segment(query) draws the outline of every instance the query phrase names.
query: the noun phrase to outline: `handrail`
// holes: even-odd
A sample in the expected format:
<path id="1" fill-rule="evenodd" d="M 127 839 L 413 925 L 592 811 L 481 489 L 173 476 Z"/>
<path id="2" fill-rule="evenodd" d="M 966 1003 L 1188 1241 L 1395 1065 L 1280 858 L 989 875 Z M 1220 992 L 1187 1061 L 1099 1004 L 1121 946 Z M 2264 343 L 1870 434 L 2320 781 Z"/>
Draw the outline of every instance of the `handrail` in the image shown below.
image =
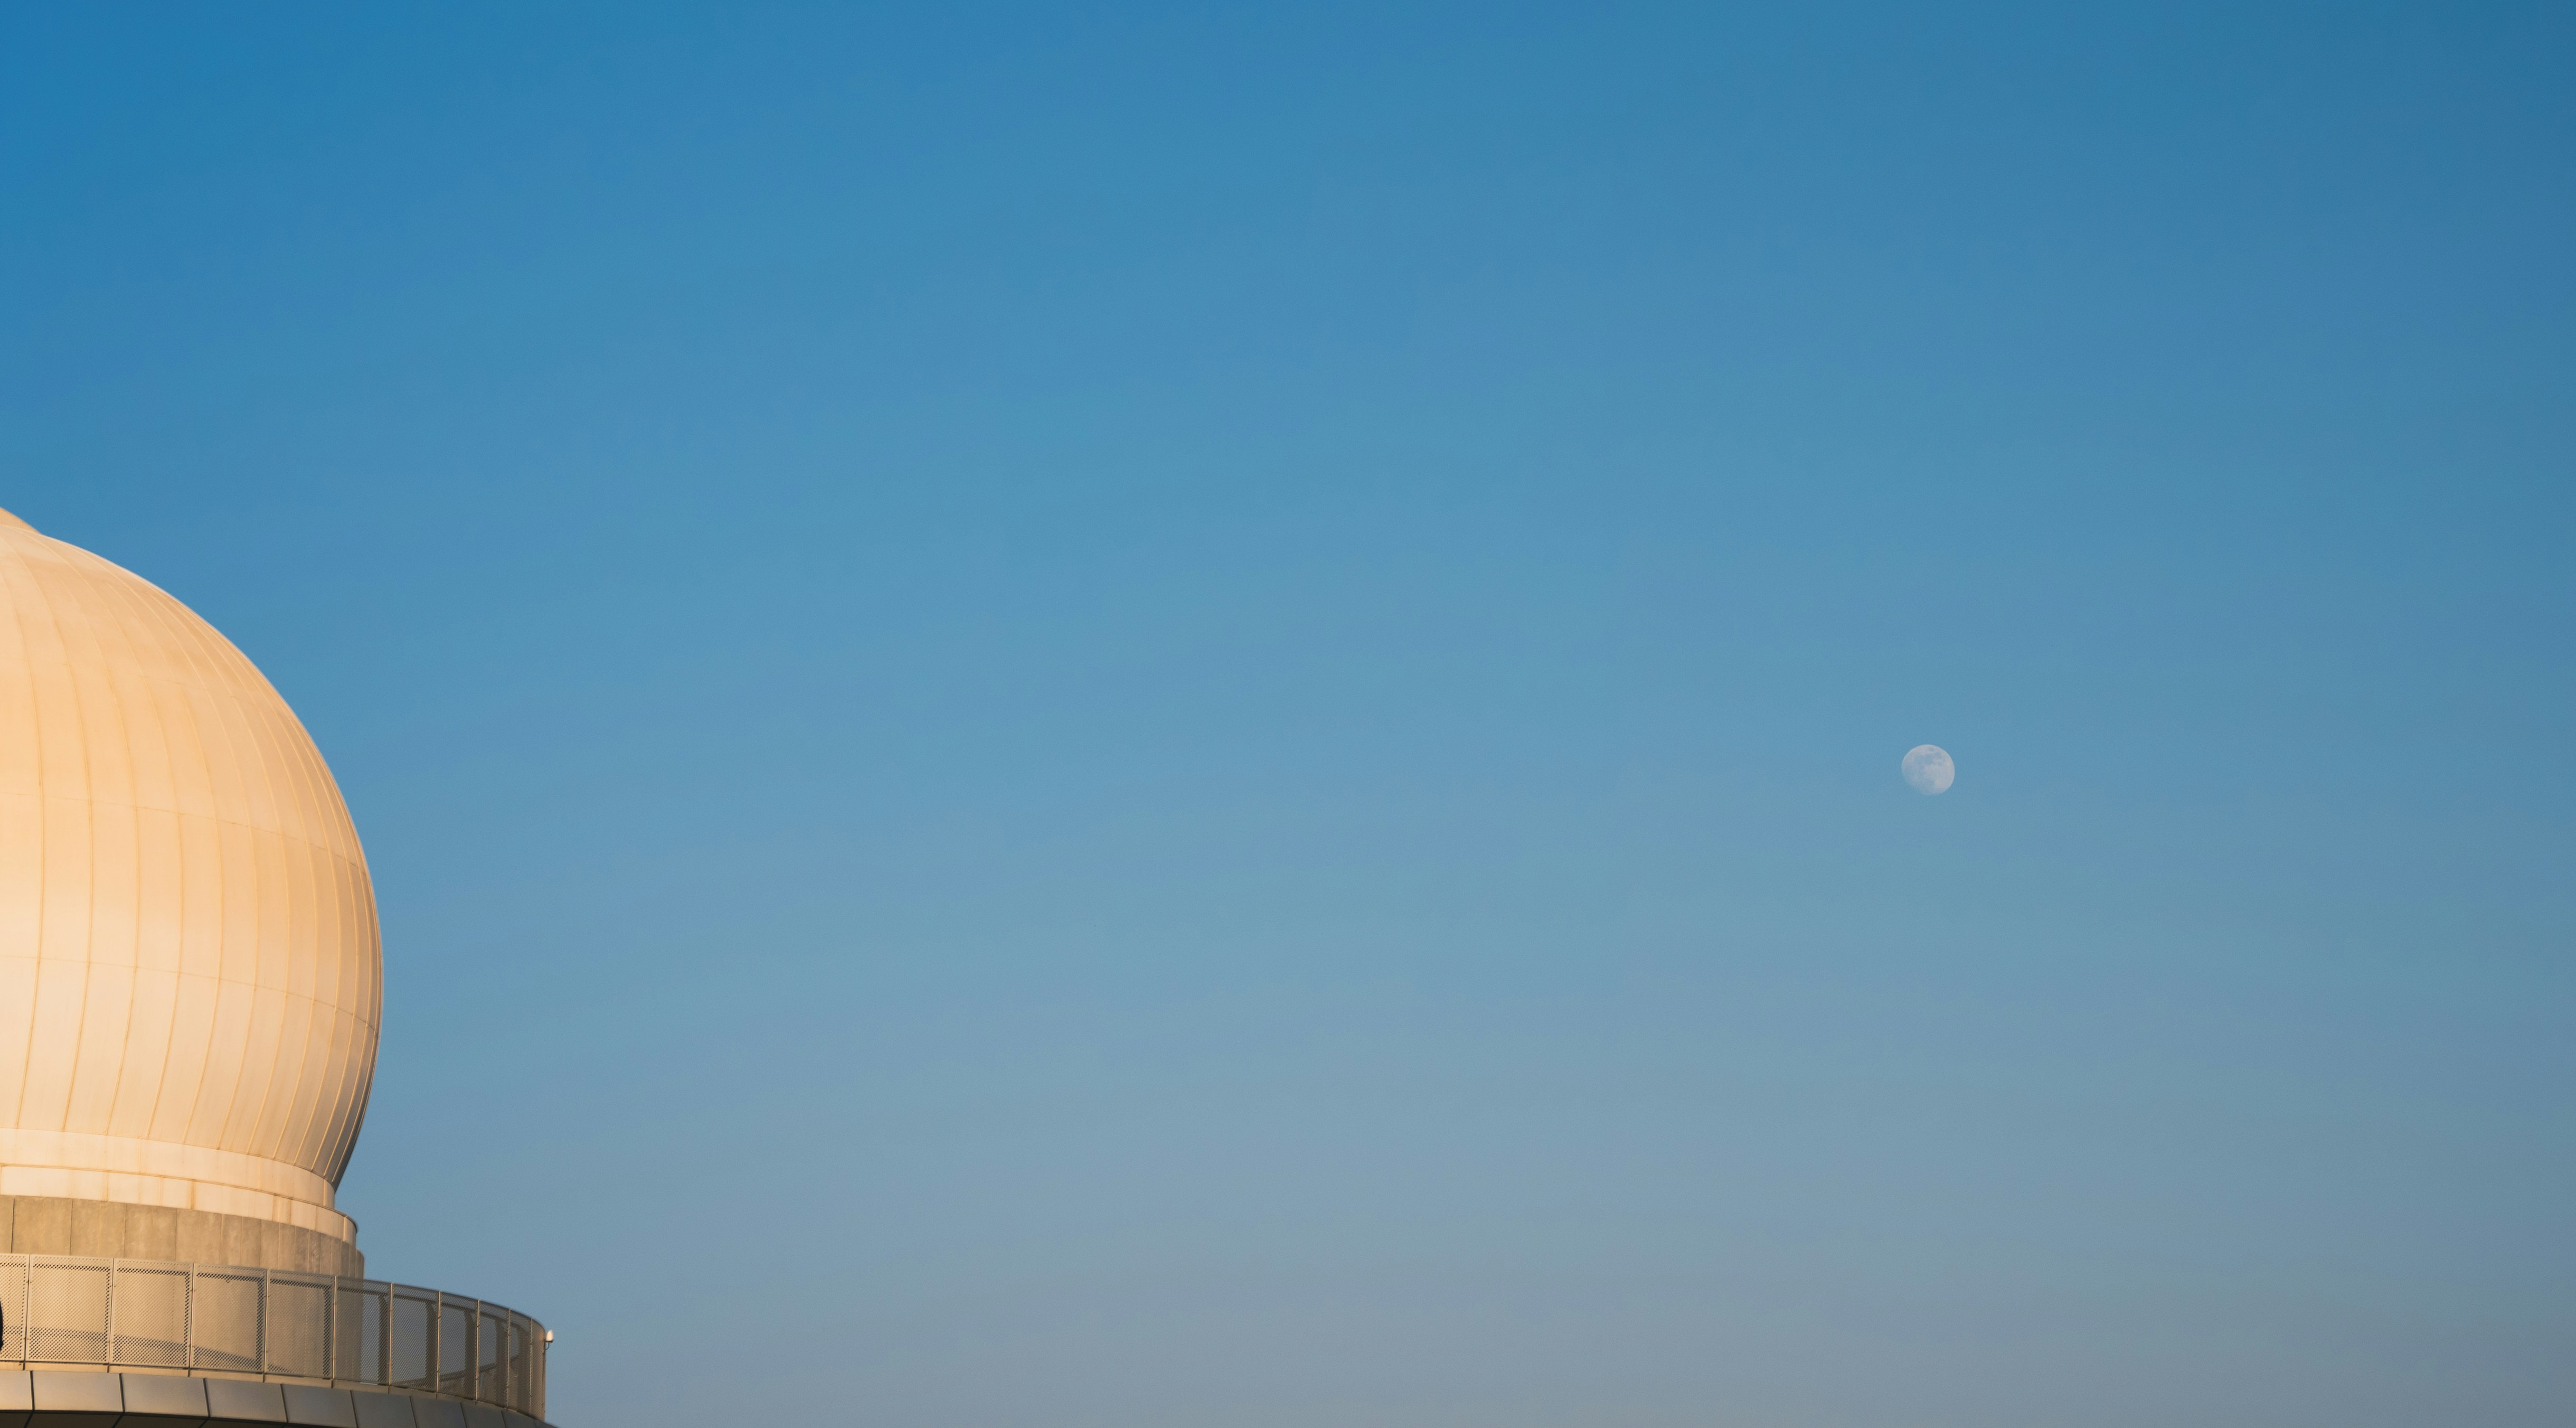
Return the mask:
<path id="1" fill-rule="evenodd" d="M 539 1322 L 504 1306 L 396 1283 L 248 1267 L 41 1255 L 0 1255 L 0 1360 L 23 1365 L 72 1364 L 281 1379 L 404 1390 L 510 1408 L 543 1420 L 549 1334 Z"/>

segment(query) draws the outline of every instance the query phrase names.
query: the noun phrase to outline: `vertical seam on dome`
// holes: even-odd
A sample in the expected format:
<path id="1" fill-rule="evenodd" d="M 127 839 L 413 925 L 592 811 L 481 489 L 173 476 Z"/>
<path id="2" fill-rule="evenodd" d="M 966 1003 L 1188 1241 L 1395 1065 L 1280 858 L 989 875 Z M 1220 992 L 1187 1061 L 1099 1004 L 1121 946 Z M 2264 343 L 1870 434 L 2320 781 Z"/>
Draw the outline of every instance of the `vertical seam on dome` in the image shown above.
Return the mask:
<path id="1" fill-rule="evenodd" d="M 91 955 L 84 959 L 83 995 L 78 1034 L 75 1039 L 65 1107 L 64 1130 L 74 1132 L 73 1113 L 81 1093 L 82 1053 L 90 1043 L 89 1008 L 99 964 L 96 957 L 98 925 L 100 920 L 100 820 L 95 811 L 99 804 L 97 771 L 94 764 L 92 733 L 98 724 L 75 677 L 70 683 L 85 733 L 82 748 L 88 799 L 93 811 L 87 822 L 91 852 L 89 866 L 90 898 L 89 918 Z M 106 677 L 110 659 L 96 629 L 104 622 L 83 601 L 81 588 L 74 586 L 64 590 L 72 610 L 83 617 L 85 632 L 102 678 Z M 133 991 L 129 988 L 126 1023 L 115 1060 L 115 1073 L 108 1090 L 106 1120 L 112 1126 L 115 1096 L 121 1085 L 132 1046 Z M 120 703 L 111 698 L 109 710 L 126 745 L 129 783 L 132 777 L 131 731 Z M 134 904 L 138 973 L 141 905 L 140 888 L 140 844 L 135 850 L 137 883 Z M 83 571 L 95 586 L 97 571 Z M 66 658 L 70 656 L 69 639 L 65 639 Z"/>
<path id="2" fill-rule="evenodd" d="M 363 1123 L 364 1109 L 380 1035 L 382 972 L 380 949 L 364 1013 L 351 1013 L 351 1056 L 338 1069 L 327 1139 L 321 1153 L 327 1168 L 324 1172 L 336 1190 L 344 1176 Z M 344 891 L 344 916 L 364 923 L 363 937 L 381 941 L 375 927 L 371 879 L 363 860 L 351 865 L 351 887 Z"/>
<path id="3" fill-rule="evenodd" d="M 252 1105 L 242 1144 L 250 1154 L 281 1161 L 307 1065 L 299 1051 L 310 1044 L 310 1019 L 299 1030 L 295 1018 L 296 897 L 294 863 L 296 851 L 309 845 L 285 832 L 296 780 L 264 709 L 232 692 L 227 701 L 267 800 L 266 814 L 273 827 L 254 836 L 254 847 L 266 853 L 254 863 L 262 884 L 261 906 L 265 914 L 273 887 L 280 918 L 273 927 L 263 924 L 262 947 L 274 938 L 279 948 L 282 975 L 273 989 L 279 996 L 276 1039 L 269 1049 L 256 1106 Z M 263 680 L 274 704 L 283 706 L 283 699 Z M 236 1101 L 236 1113 L 246 1109 Z"/>
<path id="4" fill-rule="evenodd" d="M 379 990 L 376 1020 L 359 1024 L 356 1030 L 365 1042 L 365 1054 L 353 1057 L 354 1076 L 350 1085 L 344 1087 L 345 1129 L 333 1153 L 333 1163 L 327 1177 L 336 1192 L 354 1155 L 354 1150 L 371 1100 L 376 1058 L 381 1042 L 381 994 Z"/>
<path id="5" fill-rule="evenodd" d="M 359 1044 L 361 1033 L 357 1018 L 342 1009 L 332 1008 L 329 1020 L 328 1038 L 341 1046 L 340 1054 L 331 1058 L 329 1064 L 327 1104 L 317 1099 L 314 1119 L 307 1132 L 307 1149 L 311 1158 L 320 1161 L 327 1167 L 336 1156 L 332 1136 L 340 1124 L 349 1099 L 352 1080 L 349 1059 Z"/>
<path id="6" fill-rule="evenodd" d="M 296 1150 L 296 1163 L 308 1165 L 323 1157 L 330 1123 L 337 1110 L 342 1069 L 328 1049 L 337 1031 L 344 988 L 340 963 L 345 959 L 346 933 L 335 936 L 343 861 L 320 847 L 309 847 L 305 854 L 313 869 L 312 910 L 316 943 L 314 1034 L 325 1047 L 318 1060 L 308 1051 L 306 1080 L 310 1083 L 310 1100 L 300 1086 L 296 1118 L 290 1123 L 289 1138 Z M 331 997 L 327 1001 L 318 994 L 325 963 L 331 966 Z"/>
<path id="7" fill-rule="evenodd" d="M 200 1145 L 194 1138 L 197 1112 L 215 1056 L 214 1031 L 221 1023 L 222 953 L 226 892 L 221 867 L 222 857 L 220 803 L 207 819 L 217 830 L 213 920 L 212 925 L 216 946 L 215 974 L 210 978 L 216 1003 L 209 1009 L 210 1029 L 191 1083 L 194 1091 L 185 1119 L 178 1128 L 178 1145 Z M 179 703 L 187 717 L 199 766 L 205 776 L 209 799 L 213 798 L 216 784 L 208 742 L 194 701 L 186 697 L 188 691 L 182 687 Z M 173 645 L 183 665 L 202 668 L 189 641 L 174 638 Z M 159 602 L 153 602 L 152 617 L 174 636 L 183 633 Z M 178 606 L 176 599 L 152 586 L 155 594 L 172 606 Z M 181 853 L 183 877 L 182 898 L 187 894 L 184 880 L 186 853 L 184 838 Z M 163 1085 L 167 1088 L 170 1076 L 165 1066 Z M 159 1108 L 156 1095 L 155 1118 Z"/>
<path id="8" fill-rule="evenodd" d="M 146 906 L 146 873 L 144 849 L 143 759 L 138 746 L 135 712 L 130 701 L 120 697 L 117 702 L 117 715 L 125 746 L 127 790 L 134 842 L 132 908 L 134 946 L 132 952 L 133 971 L 116 1084 L 110 1090 L 104 1122 L 109 1133 L 115 1133 L 117 1106 L 122 1097 L 124 1079 L 133 1072 L 136 1043 L 136 1020 L 144 1005 L 140 994 L 144 950 Z M 119 619 L 119 630 L 139 677 L 145 653 L 137 646 L 129 621 Z M 121 581 L 105 586 L 111 604 L 123 604 Z M 166 1057 L 166 1032 L 162 1040 Z"/>
<path id="9" fill-rule="evenodd" d="M 327 1175 L 336 1192 L 354 1155 L 354 1146 L 363 1129 L 382 1032 L 383 975 L 380 932 L 369 870 L 362 859 L 353 866 L 353 895 L 349 912 L 365 923 L 365 937 L 379 948 L 364 1015 L 353 1015 L 352 1059 L 342 1069 L 342 1080 L 335 1099 L 333 1137 L 327 1151 L 330 1166 Z"/>
<path id="10" fill-rule="evenodd" d="M 346 958 L 345 937 L 325 939 L 338 921 L 321 914 L 326 902 L 336 902 L 343 860 L 319 842 L 320 827 L 308 827 L 302 849 L 314 943 L 314 1008 L 307 1019 L 307 1048 L 278 1136 L 278 1150 L 299 1165 L 311 1165 L 330 1148 L 330 1122 L 336 1113 L 341 1071 L 330 1062 L 330 1023 L 316 1027 L 327 1009 L 336 1014 L 345 991 L 339 962 Z M 289 780 L 299 791 L 299 816 L 323 821 L 341 811 L 327 791 L 336 791 L 319 747 L 293 707 L 281 699 L 277 705 L 284 729 L 262 729 L 275 744 Z M 332 1001 L 318 994 L 329 963 Z M 311 1050 L 315 1038 L 322 1042 L 322 1060 Z"/>
<path id="11" fill-rule="evenodd" d="M 345 890 L 356 875 L 344 857 L 327 857 L 333 873 L 326 897 L 317 893 L 317 913 L 334 931 L 334 962 L 339 964 L 335 972 L 333 1035 L 339 1032 L 339 1017 L 346 1014 L 346 1003 L 355 1000 L 357 957 L 350 954 L 357 940 L 349 916 L 349 901 Z M 318 1089 L 312 1120 L 307 1129 L 307 1160 L 329 1164 L 335 1135 L 346 1099 L 349 1072 L 344 1055 L 328 1063 L 323 1084 Z M 355 1049 L 354 1032 L 346 1049 Z"/>
<path id="12" fill-rule="evenodd" d="M 28 1002 L 29 1025 L 22 1054 L 16 1102 L 11 1108 L 10 1123 L 17 1126 L 23 1118 L 27 1082 L 33 1071 L 34 1022 L 38 1014 L 42 980 L 42 952 L 48 891 L 49 849 L 44 834 L 45 818 L 44 737 L 43 720 L 37 708 L 38 694 L 31 677 L 29 688 L 31 736 L 36 746 L 35 795 L 37 875 L 35 881 L 37 904 L 35 927 L 36 945 L 27 950 L 35 971 Z M 25 607 L 14 598 L 10 600 L 12 621 L 18 625 L 21 651 L 27 650 L 27 627 Z M 31 590 L 36 588 L 33 568 L 22 555 L 17 564 L 21 579 Z"/>
<path id="13" fill-rule="evenodd" d="M 276 737 L 270 721 L 246 710 L 251 734 L 278 793 L 275 822 L 281 826 L 280 868 L 285 920 L 281 928 L 286 946 L 287 975 L 281 988 L 288 993 L 290 1013 L 295 999 L 293 971 L 297 945 L 297 861 L 301 854 L 307 877 L 312 874 L 311 854 L 316 850 L 307 839 L 284 834 L 285 809 L 299 801 L 292 794 L 304 788 L 298 759 Z M 295 1059 L 287 1084 L 281 1089 L 276 1081 L 280 1072 L 289 1070 L 289 1049 L 296 1038 L 282 1025 L 268 1096 L 251 1135 L 255 1148 L 275 1136 L 274 1159 L 288 1159 L 305 1082 L 311 1077 L 311 1015 L 308 1007 L 301 1039 L 303 1054 Z M 316 962 L 319 958 L 318 931 L 313 949 Z M 308 992 L 307 1003 L 319 1004 Z"/>
<path id="14" fill-rule="evenodd" d="M 217 1001 L 216 1028 L 224 1026 L 222 1010 L 225 985 L 242 986 L 226 975 L 235 890 L 232 848 L 222 834 L 222 780 L 216 767 L 214 743 L 230 738 L 222 719 L 224 701 L 216 671 L 201 649 L 191 645 L 187 658 L 200 683 L 191 704 L 217 822 L 215 883 L 218 889 L 215 917 L 216 956 L 214 978 Z M 236 1062 L 222 1098 L 221 1116 L 211 1127 L 198 1123 L 207 1105 L 209 1088 L 224 1058 L 218 1041 L 210 1036 L 206 1064 L 199 1077 L 186 1133 L 191 1143 L 222 1151 L 234 1101 L 240 1093 L 241 1066 Z M 256 998 L 242 1013 L 245 1039 L 256 1016 Z M 256 970 L 248 986 L 256 993 Z M 239 1049 L 246 1060 L 247 1041 Z M 251 916 L 256 918 L 255 891 Z"/>
<path id="15" fill-rule="evenodd" d="M 71 676 L 72 654 L 60 611 L 50 591 L 39 588 L 65 662 L 65 685 L 84 736 L 80 742 L 84 803 L 94 786 L 88 734 L 89 721 L 78 681 Z M 87 1039 L 86 1013 L 89 999 L 92 962 L 85 954 L 81 961 L 79 1006 L 73 1018 L 74 1031 L 68 1066 L 64 1079 L 64 1102 L 59 1131 L 70 1132 L 70 1104 L 77 1090 L 81 1048 Z M 90 846 L 85 875 L 88 902 L 86 931 L 94 936 L 96 929 L 97 868 L 95 816 L 83 819 Z"/>
<path id="16" fill-rule="evenodd" d="M 185 835 L 180 825 L 175 775 L 171 794 L 174 844 L 171 874 L 179 903 L 169 1015 L 159 1030 L 161 1050 L 140 1119 L 142 1139 L 149 1139 L 168 1078 L 168 1062 L 176 1044 L 181 996 L 185 975 Z M 137 683 L 150 708 L 164 763 L 174 765 L 176 760 L 162 693 L 150 672 L 140 647 L 134 650 Z M 128 623 L 158 632 L 176 646 L 175 632 L 156 620 L 149 601 L 138 597 L 131 583 L 120 580 L 106 583 L 110 599 L 132 618 Z M 137 816 L 137 924 L 136 979 L 140 986 L 143 927 L 141 813 L 138 777 Z M 121 1100 L 123 1075 L 130 1070 L 134 1046 L 133 1015 L 129 1012 L 126 1056 L 120 1067 L 120 1082 L 109 1110 L 111 1132 L 116 1122 L 117 1100 Z M 126 720 L 130 760 L 133 756 L 134 728 L 131 718 Z"/>
<path id="17" fill-rule="evenodd" d="M 165 1044 L 160 1071 L 150 1092 L 150 1101 L 142 1120 L 142 1138 L 150 1140 L 171 1081 L 171 1062 L 179 1047 L 179 1017 L 188 978 L 186 950 L 189 904 L 186 814 L 177 784 L 178 749 L 161 682 L 145 675 L 143 682 L 153 703 L 166 754 L 173 770 L 172 805 L 176 839 L 173 849 L 173 874 L 176 887 L 178 939 L 170 1024 L 164 1033 Z M 175 650 L 184 651 L 184 645 L 148 599 L 132 599 L 138 618 L 158 629 Z M 181 1144 L 185 1144 L 186 1125 L 180 1126 Z"/>
<path id="18" fill-rule="evenodd" d="M 263 947 L 274 936 L 281 945 L 281 972 L 276 989 L 282 996 L 277 1042 L 271 1051 L 267 1075 L 244 1142 L 250 1153 L 277 1159 L 285 1158 L 266 1147 L 280 1100 L 279 1076 L 287 1067 L 288 1049 L 294 1042 L 295 889 L 291 866 L 293 848 L 281 835 L 255 839 L 255 846 L 272 853 L 265 863 L 275 863 L 276 900 L 283 919 L 274 929 L 263 925 Z M 268 789 L 268 822 L 282 830 L 287 820 L 281 814 L 289 799 L 279 785 L 282 781 L 262 719 L 254 709 L 236 707 L 252 748 L 253 766 Z M 290 1085 L 285 1092 L 290 1105 L 294 1089 Z"/>
<path id="19" fill-rule="evenodd" d="M 244 1050 L 243 1068 L 221 1136 L 226 1148 L 235 1149 L 236 1129 L 247 1111 L 247 1126 L 240 1130 L 237 1148 L 257 1156 L 260 1133 L 275 1095 L 275 1082 L 286 1042 L 286 1007 L 292 996 L 287 977 L 271 988 L 263 979 L 271 930 L 266 920 L 272 889 L 281 904 L 291 901 L 290 890 L 280 886 L 269 851 L 274 834 L 253 824 L 247 825 L 254 907 L 253 920 L 255 932 L 251 973 L 253 1035 Z M 226 692 L 221 699 L 229 731 L 248 730 L 252 745 L 243 761 L 245 785 L 264 769 L 256 743 L 256 723 L 242 707 L 242 701 Z M 245 1106 L 240 1086 L 250 1079 L 263 1037 L 259 1021 L 262 991 L 276 993 L 276 1032 L 259 1067 L 256 1103 Z M 291 947 L 280 950 L 280 961 L 291 961 Z"/>

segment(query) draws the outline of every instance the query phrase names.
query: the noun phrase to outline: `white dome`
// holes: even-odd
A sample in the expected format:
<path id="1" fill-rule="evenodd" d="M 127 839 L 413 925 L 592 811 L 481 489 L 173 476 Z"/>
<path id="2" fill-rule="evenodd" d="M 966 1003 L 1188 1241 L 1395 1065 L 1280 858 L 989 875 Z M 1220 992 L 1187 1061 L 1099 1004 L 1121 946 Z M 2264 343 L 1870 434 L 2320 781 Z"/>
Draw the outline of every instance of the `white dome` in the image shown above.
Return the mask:
<path id="1" fill-rule="evenodd" d="M 176 1207 L 282 1222 L 350 1241 L 354 1228 L 332 1206 L 367 1104 L 378 1043 L 382 964 L 374 898 L 359 840 L 331 775 L 301 723 L 253 665 L 205 621 L 145 580 L 0 512 L 0 1195 L 52 1196 Z"/>

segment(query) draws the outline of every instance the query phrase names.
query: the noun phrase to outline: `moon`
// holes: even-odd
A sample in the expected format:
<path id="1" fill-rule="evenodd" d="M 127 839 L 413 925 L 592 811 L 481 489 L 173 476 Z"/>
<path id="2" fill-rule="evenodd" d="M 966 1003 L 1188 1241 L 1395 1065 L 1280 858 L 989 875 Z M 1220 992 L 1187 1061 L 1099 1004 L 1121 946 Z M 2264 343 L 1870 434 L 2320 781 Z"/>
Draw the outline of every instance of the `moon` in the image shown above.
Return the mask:
<path id="1" fill-rule="evenodd" d="M 1924 743 L 1908 751 L 1900 762 L 1904 780 L 1917 791 L 1928 796 L 1938 795 L 1948 790 L 1955 780 L 1955 765 L 1950 753 L 1938 746 Z"/>

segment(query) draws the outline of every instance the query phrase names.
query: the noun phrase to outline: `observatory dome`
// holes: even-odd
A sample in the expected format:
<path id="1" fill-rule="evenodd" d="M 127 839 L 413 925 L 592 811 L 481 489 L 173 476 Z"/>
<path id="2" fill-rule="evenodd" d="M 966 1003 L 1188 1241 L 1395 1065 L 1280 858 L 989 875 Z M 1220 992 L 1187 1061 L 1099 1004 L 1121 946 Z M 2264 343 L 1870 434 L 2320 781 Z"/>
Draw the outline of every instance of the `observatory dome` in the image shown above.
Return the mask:
<path id="1" fill-rule="evenodd" d="M 238 649 L 184 605 L 138 576 L 0 512 L 0 1194 L 243 1217 L 353 1242 L 355 1229 L 333 1204 L 366 1107 L 378 1047 L 382 961 L 374 900 L 361 846 L 330 771 L 288 705 Z"/>

